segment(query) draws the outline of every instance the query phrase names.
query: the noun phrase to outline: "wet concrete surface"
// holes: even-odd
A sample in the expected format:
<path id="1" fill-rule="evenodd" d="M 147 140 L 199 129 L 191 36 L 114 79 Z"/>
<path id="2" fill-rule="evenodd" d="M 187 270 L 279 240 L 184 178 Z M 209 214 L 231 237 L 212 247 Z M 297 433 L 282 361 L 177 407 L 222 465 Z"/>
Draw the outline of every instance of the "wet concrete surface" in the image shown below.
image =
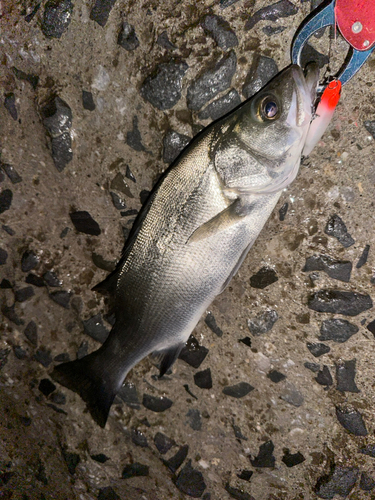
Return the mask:
<path id="1" fill-rule="evenodd" d="M 291 37 L 310 9 L 310 2 L 265 1 L 177 2 L 32 2 L 0 2 L 0 147 L 0 280 L 1 304 L 0 375 L 0 499 L 162 499 L 166 498 L 257 499 L 372 498 L 374 485 L 374 334 L 374 244 L 375 138 L 374 59 L 370 59 L 357 76 L 345 86 L 332 123 L 313 153 L 303 162 L 297 180 L 284 191 L 275 210 L 230 286 L 216 299 L 193 333 L 201 348 L 189 350 L 160 381 L 154 360 L 146 358 L 132 370 L 103 430 L 94 423 L 79 396 L 52 382 L 49 375 L 54 365 L 98 349 L 110 328 L 107 303 L 90 289 L 112 270 L 138 210 L 160 174 L 174 155 L 221 109 L 253 93 L 276 69 L 288 66 Z M 346 44 L 333 41 L 333 53 L 342 56 Z M 327 38 L 313 39 L 318 51 L 324 48 Z M 57 129 L 47 119 L 60 113 Z"/>

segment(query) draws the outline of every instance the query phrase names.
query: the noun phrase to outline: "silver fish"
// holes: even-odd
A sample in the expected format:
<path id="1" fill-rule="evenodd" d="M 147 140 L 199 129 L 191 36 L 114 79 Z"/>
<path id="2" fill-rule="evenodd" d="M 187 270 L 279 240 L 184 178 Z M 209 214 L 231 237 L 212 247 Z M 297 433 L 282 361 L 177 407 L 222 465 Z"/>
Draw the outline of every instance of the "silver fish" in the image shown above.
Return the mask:
<path id="1" fill-rule="evenodd" d="M 98 350 L 81 359 L 57 366 L 52 375 L 56 381 L 80 394 L 96 422 L 104 428 L 113 401 L 130 369 L 150 352 L 161 356 L 160 375 L 164 374 L 173 364 L 201 316 L 216 296 L 222 292 L 238 269 L 278 201 L 282 189 L 294 180 L 299 168 L 301 155 L 312 116 L 312 105 L 315 99 L 318 74 L 316 67 L 310 68 L 305 77 L 300 67 L 290 65 L 258 93 L 223 118 L 211 124 L 194 139 L 160 180 L 139 215 L 131 231 L 116 270 L 93 290 L 110 292 L 113 296 L 116 322 L 107 340 Z"/>

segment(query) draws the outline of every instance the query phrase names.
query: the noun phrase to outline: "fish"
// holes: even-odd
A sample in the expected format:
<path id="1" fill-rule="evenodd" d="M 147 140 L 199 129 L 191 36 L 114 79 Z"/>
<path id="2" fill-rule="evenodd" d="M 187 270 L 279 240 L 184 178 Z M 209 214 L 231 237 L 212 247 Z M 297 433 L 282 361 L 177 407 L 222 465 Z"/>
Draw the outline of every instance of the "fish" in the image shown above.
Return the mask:
<path id="1" fill-rule="evenodd" d="M 85 402 L 93 418 L 101 427 L 105 426 L 111 406 L 129 371 L 147 355 L 152 354 L 160 359 L 160 376 L 166 373 L 172 366 L 199 320 L 216 296 L 224 290 L 239 268 L 275 206 L 283 189 L 294 180 L 298 171 L 302 152 L 312 117 L 318 78 L 318 71 L 315 65 L 308 67 L 305 74 L 299 66 L 291 65 L 279 74 L 255 95 L 222 118 L 212 123 L 196 136 L 159 180 L 139 214 L 131 230 L 116 269 L 92 290 L 111 294 L 115 314 L 115 323 L 107 339 L 99 349 L 78 360 L 57 365 L 51 375 L 54 380 L 79 394 Z"/>

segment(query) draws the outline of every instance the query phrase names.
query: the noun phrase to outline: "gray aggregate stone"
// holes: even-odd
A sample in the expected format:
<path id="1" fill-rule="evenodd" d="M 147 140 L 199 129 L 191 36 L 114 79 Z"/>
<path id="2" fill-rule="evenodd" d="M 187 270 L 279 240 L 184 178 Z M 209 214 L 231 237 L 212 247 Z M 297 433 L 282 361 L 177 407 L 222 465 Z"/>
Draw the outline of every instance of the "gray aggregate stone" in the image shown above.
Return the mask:
<path id="1" fill-rule="evenodd" d="M 260 9 L 248 19 L 245 25 L 245 29 L 248 30 L 252 29 L 259 21 L 264 20 L 278 21 L 278 19 L 287 17 L 295 15 L 299 11 L 298 7 L 288 0 L 281 0 L 277 2 Z"/>
<path id="2" fill-rule="evenodd" d="M 26 81 L 27 82 L 32 86 L 33 90 L 35 90 L 37 86 L 39 81 L 39 77 L 37 75 L 31 74 L 26 73 L 19 69 L 15 67 L 11 67 L 14 74 L 17 79 Z"/>
<path id="3" fill-rule="evenodd" d="M 61 306 L 66 309 L 69 309 L 70 307 L 71 292 L 60 290 L 56 291 L 54 291 L 49 294 L 50 298 L 55 302 Z"/>
<path id="4" fill-rule="evenodd" d="M 362 266 L 366 264 L 368 258 L 370 247 L 370 245 L 366 245 L 356 265 L 357 270 L 358 269 L 362 267 Z"/>
<path id="5" fill-rule="evenodd" d="M 375 458 L 375 446 L 374 444 L 370 444 L 366 446 L 365 447 L 360 449 L 360 453 L 367 455 L 373 458 Z"/>
<path id="6" fill-rule="evenodd" d="M 69 215 L 74 226 L 77 231 L 86 234 L 97 236 L 101 234 L 100 228 L 98 224 L 91 216 L 87 211 L 76 211 L 69 214 Z"/>
<path id="7" fill-rule="evenodd" d="M 31 250 L 24 252 L 21 258 L 21 269 L 23 272 L 27 272 L 32 270 L 36 268 L 39 264 L 39 260 L 36 254 Z"/>
<path id="8" fill-rule="evenodd" d="M 187 102 L 188 108 L 198 112 L 203 106 L 206 103 L 213 98 L 220 92 L 225 90 L 230 86 L 232 78 L 236 70 L 237 60 L 235 53 L 232 50 L 215 64 L 214 68 L 207 71 L 188 87 L 187 92 Z"/>
<path id="9" fill-rule="evenodd" d="M 250 461 L 253 467 L 265 468 L 263 467 L 274 467 L 276 460 L 273 454 L 274 446 L 273 442 L 270 440 L 260 445 L 258 455 L 253 459 L 250 458 Z"/>
<path id="10" fill-rule="evenodd" d="M 363 491 L 371 491 L 374 489 L 375 485 L 375 481 L 371 476 L 364 472 L 361 473 L 361 474 L 359 486 Z"/>
<path id="11" fill-rule="evenodd" d="M 88 342 L 83 340 L 79 347 L 76 354 L 76 359 L 81 359 L 86 356 L 87 356 L 88 352 Z"/>
<path id="12" fill-rule="evenodd" d="M 272 284 L 278 281 L 278 277 L 276 271 L 272 268 L 271 268 L 265 266 L 261 268 L 260 267 L 259 271 L 250 277 L 250 286 L 259 289 L 263 289 Z"/>
<path id="13" fill-rule="evenodd" d="M 139 45 L 139 41 L 135 31 L 135 28 L 127 22 L 123 21 L 120 32 L 118 38 L 118 44 L 123 48 L 128 51 L 132 51 L 136 49 Z"/>
<path id="14" fill-rule="evenodd" d="M 220 16 L 212 15 L 207 15 L 204 19 L 202 25 L 206 33 L 210 35 L 214 39 L 218 46 L 224 50 L 234 47 L 238 45 L 238 40 L 236 35 L 230 27 L 229 23 Z"/>
<path id="15" fill-rule="evenodd" d="M 345 248 L 352 246 L 355 242 L 355 241 L 348 232 L 345 224 L 341 218 L 337 214 L 333 214 L 328 221 L 324 231 L 327 235 L 335 237 Z"/>
<path id="16" fill-rule="evenodd" d="M 8 257 L 8 253 L 5 249 L 1 248 L 0 249 L 0 265 L 5 265 Z"/>
<path id="17" fill-rule="evenodd" d="M 116 1 L 117 0 L 95 0 L 90 15 L 90 19 L 96 22 L 101 26 L 104 27 L 108 20 L 111 11 Z"/>
<path id="18" fill-rule="evenodd" d="M 270 26 L 266 26 L 262 28 L 262 31 L 268 36 L 272 36 L 283 32 L 286 28 L 286 26 L 276 26 L 278 27 Z"/>
<path id="19" fill-rule="evenodd" d="M 186 458 L 188 454 L 189 446 L 185 445 L 180 447 L 176 454 L 172 456 L 169 460 L 163 460 L 164 465 L 165 465 L 174 473 L 178 470 Z"/>
<path id="20" fill-rule="evenodd" d="M 330 351 L 330 347 L 324 344 L 320 343 L 307 343 L 307 347 L 311 353 L 315 357 L 319 357 L 329 352 Z"/>
<path id="21" fill-rule="evenodd" d="M 351 292 L 332 290 L 325 290 L 323 289 L 311 294 L 308 299 L 308 306 L 309 308 L 318 312 L 323 312 L 339 314 L 350 316 L 355 316 L 373 307 L 373 305 L 370 295 L 362 294 L 355 292 Z"/>
<path id="22" fill-rule="evenodd" d="M 71 162 L 73 158 L 72 143 L 70 133 L 66 132 L 60 136 L 52 138 L 51 142 L 52 150 L 52 157 L 56 168 L 60 172 L 65 168 L 67 164 Z"/>
<path id="23" fill-rule="evenodd" d="M 346 320 L 341 319 L 337 318 L 325 320 L 321 324 L 319 340 L 324 341 L 331 340 L 338 343 L 345 343 L 348 339 L 359 331 L 359 328 L 355 325 Z"/>
<path id="24" fill-rule="evenodd" d="M 5 173 L 13 184 L 16 184 L 22 181 L 22 178 L 18 173 L 14 166 L 13 166 L 9 164 L 3 163 L 0 161 L 0 167 Z"/>
<path id="25" fill-rule="evenodd" d="M 360 392 L 355 382 L 356 368 L 356 359 L 345 361 L 339 361 L 336 365 L 336 375 L 337 385 L 336 390 L 343 392 L 349 392 L 356 393 Z"/>
<path id="26" fill-rule="evenodd" d="M 126 208 L 126 204 L 124 200 L 119 197 L 116 193 L 112 192 L 110 192 L 111 197 L 114 207 L 118 210 L 123 210 Z"/>
<path id="27" fill-rule="evenodd" d="M 45 5 L 45 6 L 41 28 L 44 35 L 49 38 L 60 38 L 68 28 L 71 21 L 73 6 L 71 0 L 49 0 Z"/>
<path id="28" fill-rule="evenodd" d="M 132 130 L 127 132 L 126 141 L 129 146 L 136 151 L 145 151 L 145 148 L 146 149 L 142 143 L 142 139 L 141 134 L 138 127 L 138 117 L 134 115 L 133 120 L 133 128 Z"/>
<path id="29" fill-rule="evenodd" d="M 191 460 L 189 460 L 179 474 L 175 482 L 176 487 L 182 492 L 194 498 L 200 498 L 206 488 L 203 476 L 201 472 L 193 468 L 191 464 Z"/>
<path id="30" fill-rule="evenodd" d="M 9 93 L 6 93 L 4 97 L 4 106 L 10 115 L 13 119 L 13 120 L 17 120 L 18 118 L 18 114 L 17 109 L 15 103 L 15 96 L 13 92 Z"/>
<path id="31" fill-rule="evenodd" d="M 123 384 L 119 392 L 118 391 L 118 396 L 124 401 L 127 406 L 133 409 L 140 409 L 140 403 L 136 387 L 133 383 L 128 382 L 124 384 Z"/>
<path id="32" fill-rule="evenodd" d="M 148 447 L 147 437 L 139 430 L 134 428 L 131 431 L 131 438 L 133 443 L 137 446 L 144 447 Z"/>
<path id="33" fill-rule="evenodd" d="M 121 500 L 121 498 L 110 485 L 99 489 L 97 500 Z"/>
<path id="34" fill-rule="evenodd" d="M 52 363 L 52 358 L 50 352 L 50 351 L 43 347 L 42 347 L 38 349 L 34 355 L 35 360 L 39 362 L 40 364 L 46 368 Z"/>
<path id="35" fill-rule="evenodd" d="M 155 72 L 144 80 L 140 92 L 143 98 L 151 103 L 155 107 L 161 110 L 166 110 L 171 108 L 181 99 L 182 79 L 188 69 L 188 65 L 184 62 L 172 61 L 168 63 L 162 63 L 157 67 Z"/>
<path id="36" fill-rule="evenodd" d="M 211 330 L 214 333 L 219 337 L 222 337 L 223 333 L 223 332 L 219 326 L 217 325 L 216 320 L 212 312 L 208 312 L 208 313 L 205 318 L 205 322 L 206 324 Z"/>
<path id="37" fill-rule="evenodd" d="M 209 104 L 199 113 L 198 117 L 201 121 L 209 118 L 215 120 L 220 118 L 231 111 L 239 105 L 241 104 L 241 99 L 238 93 L 235 89 L 231 89 L 228 93 Z"/>
<path id="38" fill-rule="evenodd" d="M 375 140 L 375 120 L 371 121 L 369 120 L 367 120 L 363 122 L 364 126 L 366 129 L 372 136 Z"/>
<path id="39" fill-rule="evenodd" d="M 314 379 L 316 380 L 318 384 L 328 387 L 332 385 L 333 381 L 332 376 L 329 369 L 327 365 L 324 365 L 322 369 L 318 373 L 316 378 Z"/>
<path id="40" fill-rule="evenodd" d="M 62 283 L 61 282 L 56 274 L 52 271 L 47 271 L 47 272 L 43 274 L 43 279 L 48 286 L 53 288 L 58 287 L 60 287 Z"/>
<path id="41" fill-rule="evenodd" d="M 13 197 L 13 192 L 9 189 L 4 189 L 0 194 L 0 214 L 1 214 L 10 209 L 12 203 Z"/>
<path id="42" fill-rule="evenodd" d="M 96 107 L 95 104 L 92 93 L 88 91 L 82 90 L 82 102 L 84 109 L 91 111 L 94 111 Z"/>
<path id="43" fill-rule="evenodd" d="M 255 500 L 253 496 L 242 490 L 231 486 L 229 485 L 231 484 L 227 483 L 226 482 L 225 489 L 230 496 L 236 500 Z"/>
<path id="44" fill-rule="evenodd" d="M 34 290 L 32 286 L 28 286 L 17 290 L 15 292 L 15 301 L 18 302 L 24 302 L 34 296 L 35 294 Z"/>
<path id="45" fill-rule="evenodd" d="M 304 365 L 305 367 L 315 373 L 320 371 L 320 365 L 316 363 L 309 362 L 305 362 Z"/>
<path id="46" fill-rule="evenodd" d="M 319 271 L 323 271 L 327 273 L 329 277 L 345 282 L 349 282 L 352 269 L 352 264 L 350 261 L 338 260 L 334 259 L 329 256 L 319 254 L 307 258 L 305 265 L 302 272 Z"/>
<path id="47" fill-rule="evenodd" d="M 191 137 L 179 133 L 173 130 L 169 130 L 166 134 L 163 140 L 163 161 L 168 164 L 172 163 L 178 156 L 184 148 L 188 145 L 191 140 Z"/>
<path id="48" fill-rule="evenodd" d="M 364 421 L 362 416 L 360 412 L 353 407 L 349 406 L 344 406 L 340 407 L 336 407 L 336 415 L 339 422 L 346 430 L 353 434 L 357 436 L 367 436 L 368 432 Z"/>
<path id="49" fill-rule="evenodd" d="M 72 126 L 72 112 L 68 104 L 63 100 L 60 97 L 56 96 L 49 101 L 41 110 L 43 124 L 47 131 L 51 137 L 57 137 L 70 130 Z"/>
<path id="50" fill-rule="evenodd" d="M 192 429 L 196 431 L 200 431 L 202 427 L 202 425 L 201 414 L 199 410 L 194 408 L 190 408 L 186 414 L 186 421 L 185 421 Z"/>
<path id="51" fill-rule="evenodd" d="M 164 31 L 158 36 L 157 41 L 158 45 L 159 45 L 165 49 L 168 50 L 174 50 L 177 48 L 175 44 L 172 43 L 169 39 L 168 35 L 166 31 Z"/>
<path id="52" fill-rule="evenodd" d="M 159 452 L 159 453 L 164 454 L 166 453 L 176 444 L 174 440 L 170 439 L 169 437 L 164 434 L 158 431 L 154 438 L 154 443 Z"/>
<path id="53" fill-rule="evenodd" d="M 99 312 L 99 314 L 95 315 L 88 319 L 83 321 L 83 325 L 85 333 L 97 341 L 104 343 L 108 336 L 109 332 L 103 323 L 102 316 Z"/>
<path id="54" fill-rule="evenodd" d="M 27 339 L 32 345 L 37 346 L 38 340 L 37 326 L 35 322 L 34 321 L 30 321 L 27 325 L 24 331 L 24 334 Z"/>
<path id="55" fill-rule="evenodd" d="M 337 494 L 341 497 L 347 497 L 353 488 L 359 476 L 359 471 L 357 467 L 342 467 L 336 465 L 330 474 L 320 477 L 315 487 L 315 491 L 318 497 L 324 499 L 333 499 Z"/>
<path id="56" fill-rule="evenodd" d="M 171 407 L 173 403 L 169 398 L 161 396 L 162 397 L 157 397 L 146 394 L 144 394 L 142 403 L 144 407 L 154 412 L 163 412 Z"/>
<path id="57" fill-rule="evenodd" d="M 294 406 L 297 407 L 301 406 L 304 402 L 304 398 L 302 394 L 292 383 L 288 382 L 284 387 L 281 392 L 280 395 L 281 399 Z"/>
<path id="58" fill-rule="evenodd" d="M 141 464 L 137 462 L 133 463 L 125 466 L 122 472 L 122 479 L 127 479 L 133 477 L 144 476 L 148 476 L 149 474 L 149 466 Z"/>
<path id="59" fill-rule="evenodd" d="M 250 331 L 254 336 L 258 336 L 268 332 L 272 329 L 279 317 L 275 310 L 268 310 L 261 313 L 254 318 L 247 321 L 247 324 Z"/>
<path id="60" fill-rule="evenodd" d="M 255 388 L 249 384 L 245 382 L 241 382 L 232 386 L 228 386 L 223 389 L 223 394 L 228 395 L 235 398 L 241 398 L 245 396 L 251 392 Z"/>

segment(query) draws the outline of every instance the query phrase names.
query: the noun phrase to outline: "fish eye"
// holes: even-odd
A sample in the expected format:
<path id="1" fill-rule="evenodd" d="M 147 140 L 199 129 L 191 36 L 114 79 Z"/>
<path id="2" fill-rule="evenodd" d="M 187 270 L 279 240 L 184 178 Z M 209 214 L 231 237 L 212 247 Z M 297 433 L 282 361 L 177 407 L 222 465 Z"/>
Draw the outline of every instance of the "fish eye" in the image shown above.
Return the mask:
<path id="1" fill-rule="evenodd" d="M 279 117 L 280 113 L 279 105 L 278 104 L 277 100 L 273 97 L 267 97 L 260 103 L 259 110 L 260 117 L 264 120 L 273 120 Z"/>

